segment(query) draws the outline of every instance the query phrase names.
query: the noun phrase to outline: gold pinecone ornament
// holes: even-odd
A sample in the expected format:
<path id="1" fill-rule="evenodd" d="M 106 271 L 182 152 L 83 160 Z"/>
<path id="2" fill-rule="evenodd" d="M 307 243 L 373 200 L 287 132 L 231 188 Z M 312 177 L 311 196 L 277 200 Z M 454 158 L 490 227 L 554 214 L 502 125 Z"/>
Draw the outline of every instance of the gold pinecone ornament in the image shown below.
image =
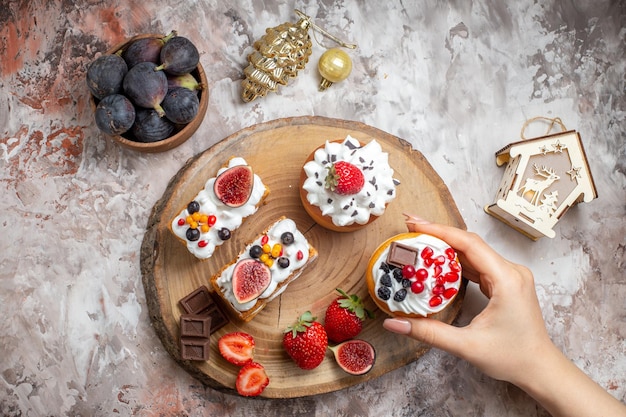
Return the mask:
<path id="1" fill-rule="evenodd" d="M 253 44 L 254 51 L 248 57 L 248 65 L 244 70 L 245 80 L 242 81 L 242 98 L 244 102 L 249 102 L 259 97 L 264 97 L 269 91 L 276 92 L 279 85 L 287 85 L 290 78 L 297 76 L 299 70 L 303 70 L 311 55 L 312 43 L 308 31 L 312 21 L 304 15 L 297 23 L 286 22 L 276 27 L 266 29 L 266 34 Z"/>

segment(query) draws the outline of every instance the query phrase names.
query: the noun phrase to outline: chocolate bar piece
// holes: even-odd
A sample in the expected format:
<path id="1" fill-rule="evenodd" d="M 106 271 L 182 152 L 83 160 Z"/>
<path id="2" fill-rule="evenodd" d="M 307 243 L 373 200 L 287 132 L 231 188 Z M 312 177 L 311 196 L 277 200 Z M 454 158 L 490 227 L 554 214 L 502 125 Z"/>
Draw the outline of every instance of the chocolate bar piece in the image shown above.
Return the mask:
<path id="1" fill-rule="evenodd" d="M 201 286 L 183 298 L 179 302 L 185 313 L 194 315 L 211 317 L 211 324 L 210 333 L 217 331 L 228 323 L 228 318 L 214 300 L 206 286 Z"/>
<path id="2" fill-rule="evenodd" d="M 210 316 L 202 316 L 190 314 L 183 314 L 180 318 L 180 337 L 183 338 L 190 337 L 209 338 L 212 320 Z"/>
<path id="3" fill-rule="evenodd" d="M 387 263 L 398 267 L 402 267 L 405 265 L 416 265 L 418 257 L 418 252 L 415 248 L 396 242 L 392 242 L 390 246 L 387 259 Z"/>
<path id="4" fill-rule="evenodd" d="M 204 361 L 208 360 L 209 356 L 210 348 L 210 338 L 180 338 L 181 348 L 181 356 L 183 360 L 193 360 Z"/>

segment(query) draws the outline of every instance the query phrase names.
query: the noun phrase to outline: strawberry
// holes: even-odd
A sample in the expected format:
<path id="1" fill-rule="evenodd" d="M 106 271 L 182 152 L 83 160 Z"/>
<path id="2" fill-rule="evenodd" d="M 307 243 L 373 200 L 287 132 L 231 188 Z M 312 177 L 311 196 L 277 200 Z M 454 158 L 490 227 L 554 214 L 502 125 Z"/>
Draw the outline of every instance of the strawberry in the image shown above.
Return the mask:
<path id="1" fill-rule="evenodd" d="M 328 340 L 325 329 L 320 323 L 316 321 L 311 312 L 307 311 L 300 316 L 294 324 L 286 329 L 283 336 L 283 346 L 287 353 L 301 369 L 309 370 L 314 368 L 321 364 L 325 356 L 328 344 Z"/>
<path id="2" fill-rule="evenodd" d="M 236 388 L 239 394 L 243 396 L 256 396 L 260 395 L 270 382 L 263 366 L 256 362 L 251 361 L 244 365 L 239 372 L 236 379 Z"/>
<path id="3" fill-rule="evenodd" d="M 329 306 L 326 311 L 325 318 L 325 328 L 329 340 L 338 343 L 354 338 L 361 332 L 363 323 L 366 318 L 372 318 L 373 316 L 369 310 L 365 309 L 361 300 L 356 294 L 348 295 L 342 289 L 337 289 L 341 297 L 336 298 Z"/>
<path id="4" fill-rule="evenodd" d="M 223 335 L 218 341 L 218 347 L 221 354 L 227 361 L 235 365 L 240 366 L 244 365 L 252 361 L 255 344 L 254 338 L 249 334 L 242 332 L 234 332 Z"/>
<path id="5" fill-rule="evenodd" d="M 349 195 L 358 193 L 362 188 L 365 182 L 363 173 L 361 171 L 358 167 L 348 162 L 343 161 L 339 161 L 328 167 L 328 173 L 325 179 L 325 187 L 338 194 L 343 195 Z"/>

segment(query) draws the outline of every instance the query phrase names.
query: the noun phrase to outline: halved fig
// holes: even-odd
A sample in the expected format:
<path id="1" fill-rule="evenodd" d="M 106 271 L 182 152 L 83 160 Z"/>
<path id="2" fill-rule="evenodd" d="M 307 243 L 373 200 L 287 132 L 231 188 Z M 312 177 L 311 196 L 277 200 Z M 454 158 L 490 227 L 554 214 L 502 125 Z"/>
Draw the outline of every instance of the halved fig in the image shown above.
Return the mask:
<path id="1" fill-rule="evenodd" d="M 254 180 L 254 174 L 252 168 L 246 165 L 238 165 L 230 168 L 222 172 L 216 179 L 214 185 L 214 191 L 218 199 L 228 206 L 235 208 L 244 205 L 249 199 L 253 190 Z"/>
<path id="2" fill-rule="evenodd" d="M 237 302 L 243 304 L 258 298 L 268 287 L 271 281 L 271 272 L 268 266 L 254 259 L 243 259 L 236 264 L 233 271 L 232 282 L 232 288 L 234 296 Z"/>
<path id="3" fill-rule="evenodd" d="M 333 352 L 338 365 L 346 372 L 352 375 L 363 375 L 370 371 L 375 362 L 376 354 L 372 345 L 366 341 L 358 339 L 351 339 L 353 340 L 346 341 L 335 346 L 329 347 Z"/>

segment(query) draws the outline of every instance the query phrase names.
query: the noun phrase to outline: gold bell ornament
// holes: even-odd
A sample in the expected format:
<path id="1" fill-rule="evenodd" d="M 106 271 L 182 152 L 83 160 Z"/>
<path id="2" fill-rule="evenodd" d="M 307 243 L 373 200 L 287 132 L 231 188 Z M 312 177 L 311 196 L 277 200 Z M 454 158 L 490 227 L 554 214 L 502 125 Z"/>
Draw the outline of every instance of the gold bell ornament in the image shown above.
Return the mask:
<path id="1" fill-rule="evenodd" d="M 286 22 L 276 27 L 266 29 L 266 34 L 253 44 L 254 51 L 248 55 L 248 65 L 244 70 L 245 78 L 242 82 L 242 98 L 243 102 L 249 102 L 259 97 L 263 97 L 269 92 L 276 92 L 279 85 L 287 85 L 290 78 L 297 76 L 299 70 L 303 70 L 311 54 L 312 44 L 308 29 L 312 28 L 346 48 L 355 49 L 358 45 L 345 43 L 314 24 L 309 16 L 296 9 L 295 13 L 300 18 L 297 23 Z M 322 55 L 318 68 L 323 78 L 319 90 L 324 90 L 333 83 L 342 81 L 350 74 L 352 67 L 350 57 L 345 52 L 338 48 L 332 48 Z"/>

